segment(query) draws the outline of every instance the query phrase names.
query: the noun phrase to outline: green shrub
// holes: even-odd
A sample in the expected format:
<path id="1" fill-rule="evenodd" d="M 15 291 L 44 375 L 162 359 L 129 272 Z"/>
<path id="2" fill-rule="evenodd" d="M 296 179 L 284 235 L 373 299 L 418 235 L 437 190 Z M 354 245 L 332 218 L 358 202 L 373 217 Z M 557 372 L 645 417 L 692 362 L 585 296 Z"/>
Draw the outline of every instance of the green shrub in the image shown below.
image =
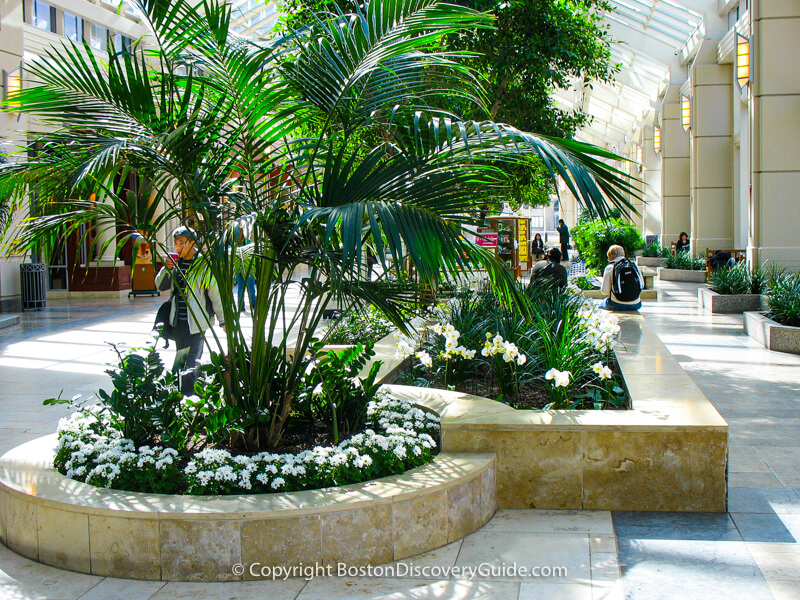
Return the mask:
<path id="1" fill-rule="evenodd" d="M 665 247 L 661 246 L 660 242 L 657 241 L 644 245 L 642 249 L 642 257 L 657 257 L 664 258 L 670 255 L 670 249 Z"/>
<path id="2" fill-rule="evenodd" d="M 688 252 L 679 252 L 664 258 L 664 267 L 670 269 L 693 270 L 706 270 L 706 262 L 704 258 L 700 257 L 692 257 Z"/>
<path id="3" fill-rule="evenodd" d="M 773 281 L 767 294 L 768 300 L 768 307 L 767 316 L 780 324 L 789 326 L 800 327 L 800 273 L 785 273 Z"/>
<path id="4" fill-rule="evenodd" d="M 332 345 L 373 344 L 391 333 L 394 329 L 392 323 L 383 316 L 377 308 L 371 306 L 364 311 L 354 311 L 344 316 L 330 328 L 325 338 L 326 343 Z"/>
<path id="5" fill-rule="evenodd" d="M 716 293 L 725 295 L 742 294 L 759 294 L 763 292 L 765 287 L 765 274 L 759 265 L 751 268 L 745 262 L 741 262 L 732 267 L 718 268 L 712 272 L 709 278 L 709 286 Z"/>
<path id="6" fill-rule="evenodd" d="M 619 245 L 623 247 L 627 256 L 633 256 L 636 250 L 645 245 L 640 233 L 632 224 L 617 218 L 605 220 L 596 220 L 579 222 L 571 231 L 575 247 L 585 260 L 588 269 L 601 270 L 607 265 L 607 250 L 613 245 Z"/>
<path id="7" fill-rule="evenodd" d="M 593 290 L 597 288 L 588 276 L 581 276 L 573 279 L 572 281 L 579 289 L 584 290 Z"/>

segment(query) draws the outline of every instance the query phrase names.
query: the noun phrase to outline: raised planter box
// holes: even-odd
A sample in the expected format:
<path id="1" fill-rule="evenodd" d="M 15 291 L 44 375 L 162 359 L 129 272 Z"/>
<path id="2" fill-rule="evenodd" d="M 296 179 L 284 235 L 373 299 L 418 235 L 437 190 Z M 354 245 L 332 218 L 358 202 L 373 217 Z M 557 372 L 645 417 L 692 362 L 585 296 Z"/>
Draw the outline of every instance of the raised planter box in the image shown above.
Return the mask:
<path id="1" fill-rule="evenodd" d="M 646 511 L 721 512 L 726 510 L 727 479 L 728 425 L 640 315 L 620 313 L 621 343 L 614 350 L 632 400 L 632 410 L 584 411 L 545 411 L 517 410 L 498 402 L 455 392 L 393 385 L 392 392 L 438 412 L 442 418 L 442 444 L 445 451 L 472 452 L 494 452 L 497 456 L 497 499 L 499 508 L 576 509 Z"/>
<path id="2" fill-rule="evenodd" d="M 663 259 L 659 257 L 650 257 L 636 256 L 636 264 L 639 266 L 644 266 L 656 268 L 662 266 L 663 262 Z"/>
<path id="3" fill-rule="evenodd" d="M 800 354 L 800 327 L 782 325 L 770 319 L 760 312 L 748 312 L 744 312 L 744 325 L 747 335 L 770 350 L 795 354 Z"/>
<path id="4" fill-rule="evenodd" d="M 713 313 L 726 314 L 738 314 L 748 311 L 758 311 L 761 307 L 761 294 L 726 295 L 720 294 L 708 288 L 700 288 L 698 291 L 698 302 L 700 307 Z"/>
<path id="5" fill-rule="evenodd" d="M 484 525 L 496 511 L 495 457 L 491 454 L 440 453 L 432 463 L 393 477 L 335 488 L 278 494 L 207 497 L 160 495 L 101 489 L 66 478 L 52 468 L 55 434 L 21 445 L 0 458 L 0 541 L 17 553 L 45 564 L 93 575 L 167 581 L 222 581 L 263 578 L 259 569 L 303 565 L 335 565 L 340 562 L 351 566 L 383 563 L 406 558 L 458 540 Z M 244 565 L 244 572 L 233 572 L 233 565 Z"/>
<path id="6" fill-rule="evenodd" d="M 659 280 L 668 281 L 676 281 L 700 283 L 704 283 L 706 280 L 706 272 L 704 271 L 680 269 L 670 269 L 663 267 L 658 267 L 658 276 Z"/>

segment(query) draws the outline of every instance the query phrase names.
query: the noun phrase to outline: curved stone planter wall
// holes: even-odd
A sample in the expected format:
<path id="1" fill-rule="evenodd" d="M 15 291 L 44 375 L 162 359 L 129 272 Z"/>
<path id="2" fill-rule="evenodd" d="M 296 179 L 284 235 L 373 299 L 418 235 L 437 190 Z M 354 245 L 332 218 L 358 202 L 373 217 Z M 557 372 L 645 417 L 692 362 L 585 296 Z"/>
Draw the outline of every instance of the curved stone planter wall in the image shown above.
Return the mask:
<path id="1" fill-rule="evenodd" d="M 747 335 L 769 350 L 796 354 L 800 354 L 800 328 L 782 325 L 770 319 L 760 312 L 744 312 L 744 324 Z"/>
<path id="2" fill-rule="evenodd" d="M 698 291 L 698 304 L 702 308 L 716 314 L 738 314 L 748 311 L 756 311 L 760 309 L 762 301 L 761 294 L 720 294 L 708 288 L 700 288 Z"/>
<path id="3" fill-rule="evenodd" d="M 0 458 L 0 541 L 19 554 L 49 565 L 94 575 L 156 580 L 219 581 L 257 578 L 260 567 L 345 564 L 351 566 L 385 563 L 425 552 L 461 538 L 485 524 L 496 511 L 494 454 L 441 453 L 432 463 L 398 476 L 343 487 L 279 494 L 217 497 L 172 496 L 105 490 L 68 479 L 51 468 L 55 436 L 51 434 L 18 447 Z M 237 575 L 231 570 L 234 564 L 244 564 L 246 572 Z M 250 564 L 256 564 L 256 576 L 250 573 Z"/>
<path id="4" fill-rule="evenodd" d="M 706 271 L 682 269 L 670 269 L 663 267 L 658 267 L 658 276 L 659 280 L 668 281 L 676 281 L 700 283 L 704 283 L 706 280 Z"/>

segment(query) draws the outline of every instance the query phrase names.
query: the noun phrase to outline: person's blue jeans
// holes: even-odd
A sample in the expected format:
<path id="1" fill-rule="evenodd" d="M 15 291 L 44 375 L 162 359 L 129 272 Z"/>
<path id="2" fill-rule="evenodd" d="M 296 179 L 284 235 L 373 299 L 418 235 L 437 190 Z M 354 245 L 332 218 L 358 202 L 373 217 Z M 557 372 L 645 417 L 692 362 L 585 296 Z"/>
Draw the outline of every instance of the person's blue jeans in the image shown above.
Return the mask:
<path id="1" fill-rule="evenodd" d="M 635 304 L 621 304 L 614 301 L 611 297 L 607 297 L 599 304 L 599 308 L 611 311 L 635 311 L 640 309 L 642 305 L 641 300 Z"/>
<path id="2" fill-rule="evenodd" d="M 238 306 L 240 311 L 244 311 L 244 304 L 245 282 L 244 278 L 242 274 L 237 274 L 236 278 L 236 282 L 238 290 Z M 249 275 L 247 279 L 246 284 L 250 305 L 251 312 L 255 307 L 256 292 L 255 285 L 255 279 L 253 275 Z"/>

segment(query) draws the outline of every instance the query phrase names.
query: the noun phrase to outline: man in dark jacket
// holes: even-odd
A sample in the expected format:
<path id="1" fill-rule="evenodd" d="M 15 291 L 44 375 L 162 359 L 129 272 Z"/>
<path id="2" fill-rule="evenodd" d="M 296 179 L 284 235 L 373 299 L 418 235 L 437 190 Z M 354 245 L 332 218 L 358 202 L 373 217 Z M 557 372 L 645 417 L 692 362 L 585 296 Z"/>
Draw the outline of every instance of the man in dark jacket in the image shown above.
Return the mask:
<path id="1" fill-rule="evenodd" d="M 559 225 L 556 229 L 559 234 L 559 239 L 561 250 L 561 256 L 562 260 L 569 261 L 568 247 L 570 241 L 569 230 L 565 223 L 563 219 L 558 220 Z"/>
<path id="2" fill-rule="evenodd" d="M 568 283 L 568 272 L 561 264 L 561 251 L 557 248 L 549 248 L 545 255 L 547 260 L 538 262 L 532 269 L 531 274 L 531 278 L 536 280 L 550 278 L 560 288 L 565 288 Z"/>

